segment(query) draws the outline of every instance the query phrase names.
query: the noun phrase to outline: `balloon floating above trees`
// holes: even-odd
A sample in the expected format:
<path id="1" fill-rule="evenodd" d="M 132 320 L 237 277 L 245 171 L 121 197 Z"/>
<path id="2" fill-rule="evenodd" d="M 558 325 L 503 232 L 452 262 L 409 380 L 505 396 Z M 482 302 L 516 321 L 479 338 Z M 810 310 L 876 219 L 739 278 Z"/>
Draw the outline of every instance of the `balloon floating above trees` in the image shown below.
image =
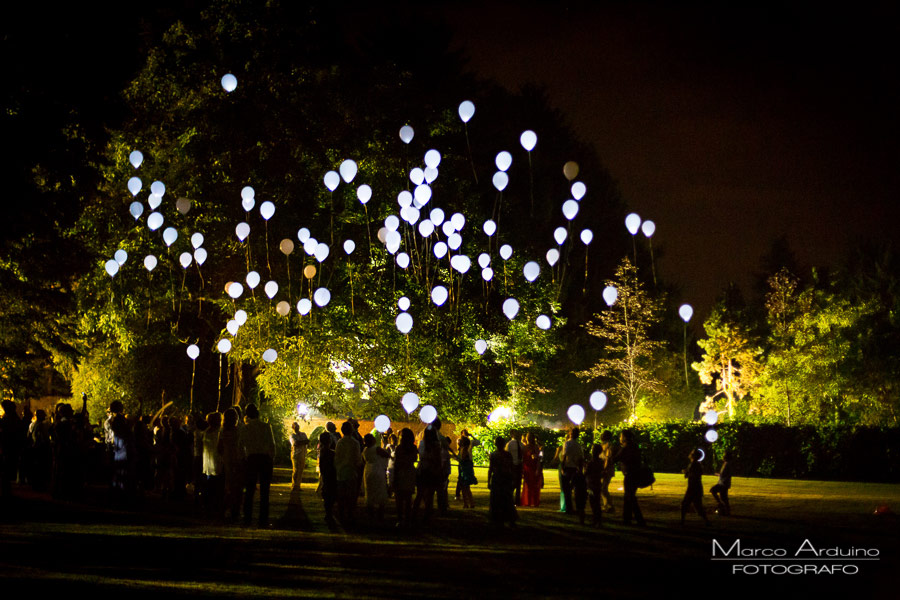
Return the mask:
<path id="1" fill-rule="evenodd" d="M 631 235 L 636 235 L 640 229 L 641 223 L 641 218 L 636 213 L 632 213 L 626 216 L 625 223 L 627 229 Z"/>
<path id="2" fill-rule="evenodd" d="M 136 150 L 131 152 L 129 156 L 129 160 L 134 168 L 139 168 L 142 163 L 144 158 L 142 153 Z"/>
<path id="3" fill-rule="evenodd" d="M 577 181 L 572 184 L 570 191 L 574 200 L 579 201 L 582 199 L 586 192 L 586 187 L 584 183 L 579 181 Z"/>
<path id="4" fill-rule="evenodd" d="M 414 131 L 412 127 L 408 125 L 406 125 L 400 128 L 399 134 L 401 141 L 405 144 L 409 144 L 412 140 L 414 136 Z"/>
<path id="5" fill-rule="evenodd" d="M 689 304 L 682 304 L 679 309 L 679 315 L 685 323 L 689 322 L 692 317 L 693 313 L 693 307 Z"/>
<path id="6" fill-rule="evenodd" d="M 199 356 L 200 353 L 198 345 L 192 344 L 187 347 L 186 351 L 188 356 L 192 360 L 196 360 Z"/>
<path id="7" fill-rule="evenodd" d="M 470 100 L 465 100 L 459 105 L 458 110 L 459 115 L 461 120 L 466 124 L 472 118 L 475 112 L 475 106 Z"/>

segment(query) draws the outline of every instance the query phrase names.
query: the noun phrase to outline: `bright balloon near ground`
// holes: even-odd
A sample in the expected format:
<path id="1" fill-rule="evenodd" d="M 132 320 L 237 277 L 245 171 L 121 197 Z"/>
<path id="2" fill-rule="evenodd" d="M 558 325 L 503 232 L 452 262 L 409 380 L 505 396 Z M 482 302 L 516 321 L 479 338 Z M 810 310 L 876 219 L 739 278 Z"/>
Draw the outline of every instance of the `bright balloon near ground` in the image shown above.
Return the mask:
<path id="1" fill-rule="evenodd" d="M 520 306 L 517 300 L 513 298 L 509 298 L 503 302 L 502 309 L 503 312 L 506 317 L 511 320 L 518 314 Z"/>
<path id="2" fill-rule="evenodd" d="M 401 141 L 405 144 L 409 144 L 412 140 L 414 136 L 414 131 L 412 127 L 408 125 L 406 125 L 400 128 L 399 134 Z"/>
<path id="3" fill-rule="evenodd" d="M 247 312 L 242 309 L 240 309 L 235 312 L 234 319 L 238 324 L 238 325 L 243 326 L 247 322 L 248 316 Z"/>
<path id="4" fill-rule="evenodd" d="M 536 145 L 537 141 L 537 136 L 535 132 L 531 130 L 526 130 L 521 134 L 520 139 L 520 144 L 526 151 L 531 152 Z"/>
<path id="5" fill-rule="evenodd" d="M 679 309 L 679 315 L 685 323 L 689 322 L 692 317 L 693 313 L 693 307 L 689 304 L 682 304 Z"/>
<path id="6" fill-rule="evenodd" d="M 493 277 L 494 273 L 494 272 L 490 267 L 486 267 L 482 269 L 482 278 L 486 281 L 491 281 Z"/>
<path id="7" fill-rule="evenodd" d="M 325 175 L 323 179 L 324 184 L 329 191 L 333 192 L 338 186 L 340 182 L 340 176 L 337 172 L 333 171 L 328 171 Z"/>
<path id="8" fill-rule="evenodd" d="M 484 354 L 487 348 L 487 343 L 484 339 L 479 339 L 475 341 L 475 348 L 476 352 L 480 355 Z"/>
<path id="9" fill-rule="evenodd" d="M 512 155 L 506 151 L 502 151 L 496 155 L 495 160 L 495 164 L 498 170 L 503 172 L 507 171 L 510 167 L 512 162 Z"/>
<path id="10" fill-rule="evenodd" d="M 194 259 L 198 265 L 202 266 L 208 257 L 208 253 L 205 249 L 201 247 L 196 249 L 193 254 Z"/>
<path id="11" fill-rule="evenodd" d="M 231 298 L 236 299 L 242 295 L 243 291 L 243 287 L 240 283 L 236 282 L 232 282 L 227 291 L 228 294 Z"/>
<path id="12" fill-rule="evenodd" d="M 569 407 L 567 411 L 567 415 L 571 422 L 576 425 L 580 425 L 584 421 L 585 415 L 585 411 L 582 405 L 574 404 Z"/>
<path id="13" fill-rule="evenodd" d="M 420 418 L 423 423 L 430 424 L 437 418 L 437 412 L 436 408 L 431 405 L 424 405 L 420 411 Z"/>
<path id="14" fill-rule="evenodd" d="M 304 315 L 308 314 L 312 308 L 312 304 L 310 300 L 306 298 L 304 298 L 297 302 L 297 310 L 299 314 Z"/>
<path id="15" fill-rule="evenodd" d="M 502 171 L 498 171 L 493 175 L 492 182 L 493 185 L 497 190 L 502 192 L 507 186 L 509 181 L 509 177 L 506 173 Z"/>
<path id="16" fill-rule="evenodd" d="M 236 335 L 240 327 L 236 320 L 233 319 L 228 321 L 226 325 L 226 329 L 232 336 Z"/>
<path id="17" fill-rule="evenodd" d="M 708 410 L 703 416 L 703 420 L 706 424 L 711 426 L 716 424 L 718 421 L 718 413 L 714 410 Z"/>
<path id="18" fill-rule="evenodd" d="M 155 209 L 160 206 L 162 199 L 163 196 L 151 193 L 148 197 L 148 205 L 151 209 Z"/>
<path id="19" fill-rule="evenodd" d="M 536 320 L 536 326 L 543 330 L 549 330 L 552 324 L 550 317 L 546 315 L 539 315 Z"/>
<path id="20" fill-rule="evenodd" d="M 227 353 L 232 349 L 232 344 L 230 340 L 222 338 L 217 345 L 217 350 L 221 353 Z"/>
<path id="21" fill-rule="evenodd" d="M 330 291 L 326 288 L 322 287 L 317 289 L 314 293 L 313 299 L 317 306 L 322 307 L 326 306 L 330 302 L 331 296 Z"/>
<path id="22" fill-rule="evenodd" d="M 636 235 L 640 228 L 641 222 L 641 218 L 636 213 L 632 213 L 627 216 L 625 220 L 625 224 L 627 229 L 631 235 Z"/>
<path id="23" fill-rule="evenodd" d="M 409 333 L 412 328 L 413 324 L 413 319 L 411 315 L 406 312 L 402 312 L 397 316 L 396 321 L 396 326 L 399 331 L 404 335 Z"/>
<path id="24" fill-rule="evenodd" d="M 603 409 L 606 405 L 608 400 L 607 395 L 603 392 L 598 390 L 593 392 L 590 396 L 590 405 L 594 410 L 599 411 Z"/>
<path id="25" fill-rule="evenodd" d="M 274 281 L 268 281 L 264 287 L 264 291 L 268 298 L 271 299 L 276 295 L 279 289 L 279 285 Z"/>
<path id="26" fill-rule="evenodd" d="M 588 245 L 592 242 L 593 238 L 593 232 L 589 229 L 585 229 L 581 231 L 580 237 L 581 241 L 586 245 Z"/>
<path id="27" fill-rule="evenodd" d="M 538 263 L 534 261 L 529 261 L 524 265 L 523 270 L 523 274 L 527 281 L 532 282 L 536 280 L 540 274 L 540 267 Z"/>
<path id="28" fill-rule="evenodd" d="M 462 121 L 466 123 L 472 118 L 475 112 L 475 105 L 471 101 L 465 100 L 459 105 L 458 110 L 459 115 Z"/>
<path id="29" fill-rule="evenodd" d="M 192 344 L 187 347 L 187 354 L 190 359 L 195 360 L 199 357 L 199 348 L 196 344 Z"/>
<path id="30" fill-rule="evenodd" d="M 433 248 L 433 251 L 436 258 L 441 259 L 446 255 L 448 251 L 448 245 L 444 242 L 440 241 L 435 244 Z"/>
<path id="31" fill-rule="evenodd" d="M 143 161 L 143 155 L 140 151 L 134 150 L 136 151 L 131 152 L 129 156 L 129 160 L 133 167 L 136 168 L 140 167 Z"/>
<path id="32" fill-rule="evenodd" d="M 345 183 L 350 183 L 355 177 L 358 171 L 357 163 L 352 160 L 348 159 L 343 161 L 339 167 L 339 172 Z"/>
<path id="33" fill-rule="evenodd" d="M 408 254 L 404 252 L 400 252 L 396 258 L 396 262 L 399 267 L 404 270 L 408 268 L 410 264 L 410 258 Z"/>
<path id="34" fill-rule="evenodd" d="M 411 303 L 408 297 L 404 296 L 398 299 L 398 307 L 401 311 L 405 311 L 409 309 Z"/>
<path id="35" fill-rule="evenodd" d="M 438 306 L 442 306 L 448 298 L 448 292 L 447 288 L 441 285 L 438 285 L 433 288 L 431 293 L 431 297 L 434 304 Z"/>
<path id="36" fill-rule="evenodd" d="M 144 261 L 144 265 L 146 269 L 150 272 L 154 270 L 158 263 L 157 258 L 153 255 L 146 255 Z"/>
<path id="37" fill-rule="evenodd" d="M 262 356 L 263 360 L 268 363 L 274 363 L 277 359 L 277 350 L 270 348 L 265 351 Z"/>
<path id="38" fill-rule="evenodd" d="M 419 396 L 413 392 L 408 392 L 401 398 L 401 404 L 404 409 L 407 413 L 410 413 L 417 408 L 420 402 Z"/>
<path id="39" fill-rule="evenodd" d="M 603 291 L 602 295 L 604 300 L 608 306 L 612 306 L 616 302 L 618 294 L 617 289 L 612 286 L 606 286 Z"/>
<path id="40" fill-rule="evenodd" d="M 229 73 L 223 76 L 221 80 L 221 85 L 224 90 L 228 93 L 233 92 L 236 88 L 237 84 L 237 80 L 234 75 Z"/>
<path id="41" fill-rule="evenodd" d="M 118 273 L 120 265 L 115 259 L 111 259 L 106 262 L 104 266 L 107 273 L 110 277 L 114 277 Z"/>
<path id="42" fill-rule="evenodd" d="M 374 421 L 374 426 L 376 430 L 380 433 L 384 433 L 390 428 L 391 424 L 390 418 L 383 414 L 376 417 Z"/>

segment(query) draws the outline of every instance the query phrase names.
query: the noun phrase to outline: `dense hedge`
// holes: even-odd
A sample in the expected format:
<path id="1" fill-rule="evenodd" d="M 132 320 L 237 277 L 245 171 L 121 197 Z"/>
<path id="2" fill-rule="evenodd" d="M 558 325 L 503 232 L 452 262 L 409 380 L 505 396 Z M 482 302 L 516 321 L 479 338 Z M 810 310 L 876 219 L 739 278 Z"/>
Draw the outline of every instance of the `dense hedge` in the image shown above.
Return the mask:
<path id="1" fill-rule="evenodd" d="M 720 464 L 723 452 L 730 449 L 734 455 L 733 468 L 735 476 L 750 476 L 892 482 L 900 482 L 900 429 L 844 426 L 792 427 L 776 424 L 754 424 L 746 422 L 731 422 L 717 425 L 718 440 L 710 444 L 703 437 L 709 427 L 701 423 L 669 422 L 632 426 L 647 463 L 657 472 L 679 472 L 687 466 L 689 453 L 695 448 L 702 448 L 710 459 L 704 461 L 710 474 Z M 508 439 L 509 430 L 516 427 L 524 432 L 534 431 L 543 447 L 545 466 L 549 464 L 566 432 L 543 428 L 535 425 L 525 426 L 502 423 L 471 430 L 483 443 L 473 454 L 477 464 L 487 464 L 487 457 L 493 449 L 492 439 L 499 435 Z M 600 430 L 582 432 L 580 440 L 585 448 L 594 439 L 598 444 Z M 617 435 L 625 425 L 607 427 Z"/>

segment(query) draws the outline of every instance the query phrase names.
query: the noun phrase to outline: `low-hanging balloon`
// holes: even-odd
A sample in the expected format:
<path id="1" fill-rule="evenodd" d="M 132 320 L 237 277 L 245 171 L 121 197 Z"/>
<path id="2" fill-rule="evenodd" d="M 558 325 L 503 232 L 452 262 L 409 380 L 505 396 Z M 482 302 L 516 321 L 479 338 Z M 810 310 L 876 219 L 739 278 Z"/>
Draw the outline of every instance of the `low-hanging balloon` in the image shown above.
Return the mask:
<path id="1" fill-rule="evenodd" d="M 269 201 L 264 201 L 260 206 L 260 214 L 264 220 L 268 221 L 274 215 L 275 209 L 275 205 Z"/>
<path id="2" fill-rule="evenodd" d="M 130 214 L 132 215 L 135 220 L 138 220 L 143 213 L 144 209 L 143 205 L 140 201 L 135 201 L 130 204 L 129 209 Z"/>
<path id="3" fill-rule="evenodd" d="M 513 250 L 511 246 L 507 244 L 501 246 L 499 251 L 501 258 L 505 261 L 509 259 L 513 255 Z"/>
<path id="4" fill-rule="evenodd" d="M 182 252 L 179 257 L 179 262 L 183 268 L 187 268 L 191 265 L 193 258 L 192 254 L 187 252 Z"/>
<path id="5" fill-rule="evenodd" d="M 535 322 L 537 327 L 543 330 L 549 330 L 552 324 L 550 317 L 542 314 L 538 316 Z"/>
<path id="6" fill-rule="evenodd" d="M 595 390 L 590 396 L 589 401 L 592 408 L 596 411 L 600 411 L 606 406 L 607 402 L 607 396 L 603 391 Z"/>
<path id="7" fill-rule="evenodd" d="M 374 419 L 374 427 L 378 432 L 383 434 L 390 428 L 391 422 L 390 418 L 383 414 L 381 414 Z"/>
<path id="8" fill-rule="evenodd" d="M 495 272 L 490 267 L 486 267 L 484 268 L 483 268 L 481 273 L 484 281 L 491 281 Z"/>
<path id="9" fill-rule="evenodd" d="M 693 313 L 693 307 L 689 304 L 682 304 L 679 309 L 679 315 L 685 323 L 689 322 L 692 317 Z"/>
<path id="10" fill-rule="evenodd" d="M 204 241 L 204 237 L 202 233 L 197 232 L 191 235 L 190 240 L 193 248 L 196 249 L 202 246 Z"/>
<path id="11" fill-rule="evenodd" d="M 200 351 L 198 345 L 192 344 L 187 347 L 186 351 L 188 356 L 192 360 L 196 360 L 199 356 Z"/>
<path id="12" fill-rule="evenodd" d="M 498 170 L 502 172 L 506 172 L 510 168 L 512 161 L 512 155 L 506 151 L 502 151 L 496 155 L 495 160 L 495 164 Z"/>
<path id="13" fill-rule="evenodd" d="M 344 241 L 343 248 L 346 254 L 349 255 L 354 251 L 356 246 L 354 241 L 350 239 Z"/>
<path id="14" fill-rule="evenodd" d="M 242 295 L 243 291 L 243 285 L 237 282 L 232 282 L 226 291 L 231 298 L 236 299 Z"/>
<path id="15" fill-rule="evenodd" d="M 413 321 L 412 317 L 409 313 L 405 312 L 401 312 L 396 319 L 396 326 L 398 330 L 401 333 L 405 335 L 409 333 L 413 325 Z"/>
<path id="16" fill-rule="evenodd" d="M 170 246 L 176 241 L 178 237 L 178 233 L 176 229 L 172 227 L 169 227 L 164 230 L 163 235 L 163 240 L 166 246 Z"/>
<path id="17" fill-rule="evenodd" d="M 408 414 L 417 408 L 420 402 L 420 398 L 416 393 L 412 392 L 408 392 L 403 395 L 401 400 L 401 404 L 404 409 Z"/>
<path id="18" fill-rule="evenodd" d="M 256 288 L 260 282 L 260 276 L 258 272 L 254 271 L 250 271 L 247 275 L 245 279 L 246 283 L 251 290 Z"/>
<path id="19" fill-rule="evenodd" d="M 577 426 L 581 424 L 584 420 L 585 416 L 585 412 L 583 406 L 576 404 L 574 404 L 569 407 L 567 411 L 567 415 L 571 422 Z"/>
<path id="20" fill-rule="evenodd" d="M 459 115 L 461 120 L 466 124 L 472 118 L 475 112 L 475 106 L 470 100 L 465 100 L 459 105 L 458 110 Z"/>
<path id="21" fill-rule="evenodd" d="M 233 336 L 235 336 L 239 330 L 240 326 L 236 320 L 233 319 L 228 321 L 226 325 L 226 331 Z"/>
<path id="22" fill-rule="evenodd" d="M 264 287 L 264 291 L 267 297 L 271 300 L 276 295 L 279 289 L 277 282 L 273 281 L 268 281 Z"/>
<path id="23" fill-rule="evenodd" d="M 489 219 L 484 222 L 483 226 L 483 230 L 486 235 L 490 237 L 494 235 L 497 227 L 495 222 Z"/>
<path id="24" fill-rule="evenodd" d="M 437 417 L 437 412 L 436 408 L 431 405 L 424 405 L 420 411 L 420 419 L 423 423 L 430 424 L 434 422 Z"/>
<path id="25" fill-rule="evenodd" d="M 158 229 L 162 226 L 164 222 L 164 218 L 162 214 L 158 212 L 152 212 L 148 217 L 147 221 L 147 225 L 152 231 L 156 231 Z"/>
<path id="26" fill-rule="evenodd" d="M 297 302 L 297 310 L 299 314 L 304 315 L 308 314 L 312 308 L 312 304 L 310 300 L 306 298 L 304 298 Z"/>
<path id="27" fill-rule="evenodd" d="M 224 354 L 229 352 L 232 348 L 232 344 L 230 340 L 224 338 L 219 341 L 217 345 L 217 349 L 220 353 Z"/>
<path id="28" fill-rule="evenodd" d="M 286 301 L 281 300 L 276 306 L 276 312 L 281 316 L 287 316 L 290 312 L 290 304 Z"/>
<path id="29" fill-rule="evenodd" d="M 127 183 L 127 187 L 130 193 L 135 196 L 139 193 L 142 187 L 142 183 L 140 178 L 136 177 L 131 177 Z"/>
<path id="30" fill-rule="evenodd" d="M 144 264 L 145 268 L 148 272 L 152 272 L 156 267 L 158 263 L 158 259 L 153 255 L 147 255 L 144 260 Z"/>
<path id="31" fill-rule="evenodd" d="M 536 145 L 537 141 L 537 136 L 535 132 L 531 130 L 525 130 L 520 136 L 520 143 L 523 148 L 528 152 L 532 151 Z"/>
<path id="32" fill-rule="evenodd" d="M 563 173 L 567 180 L 572 181 L 578 175 L 579 169 L 579 165 L 574 161 L 569 161 L 564 164 L 563 169 Z"/>
<path id="33" fill-rule="evenodd" d="M 508 174 L 502 171 L 496 171 L 492 178 L 492 184 L 497 190 L 501 192 L 507 187 L 509 180 Z"/>
<path id="34" fill-rule="evenodd" d="M 339 165 L 339 172 L 341 177 L 345 183 L 351 183 L 357 174 L 358 170 L 358 167 L 356 162 L 350 159 L 346 159 Z"/>
<path id="35" fill-rule="evenodd" d="M 593 239 L 593 232 L 589 229 L 583 229 L 580 235 L 580 239 L 585 245 L 589 245 Z"/>
<path id="36" fill-rule="evenodd" d="M 448 297 L 448 289 L 442 285 L 437 285 L 432 289 L 431 293 L 431 297 L 434 304 L 438 306 L 442 306 L 446 301 Z"/>
<path id="37" fill-rule="evenodd" d="M 110 277 L 114 277 L 118 273 L 120 265 L 115 259 L 111 259 L 106 262 L 104 266 L 105 270 Z"/>
<path id="38" fill-rule="evenodd" d="M 237 85 L 237 80 L 234 75 L 229 73 L 225 75 L 221 78 L 221 85 L 224 90 L 228 93 L 232 92 L 236 89 Z"/>
<path id="39" fill-rule="evenodd" d="M 250 232 L 250 226 L 245 222 L 241 222 L 236 226 L 235 231 L 237 238 L 242 242 L 249 236 Z"/>
<path id="40" fill-rule="evenodd" d="M 407 311 L 409 308 L 411 303 L 408 297 L 404 296 L 398 299 L 398 308 L 402 311 Z"/>
<path id="41" fill-rule="evenodd" d="M 474 346 L 476 351 L 479 355 L 483 355 L 487 349 L 487 342 L 482 339 L 477 339 Z"/>
<path id="42" fill-rule="evenodd" d="M 481 268 L 485 268 L 489 266 L 491 261 L 490 255 L 486 253 L 481 253 L 478 258 L 478 263 Z"/>
<path id="43" fill-rule="evenodd" d="M 263 353 L 262 358 L 265 362 L 270 363 L 274 363 L 277 359 L 278 355 L 276 349 L 269 348 Z"/>
<path id="44" fill-rule="evenodd" d="M 163 196 L 151 193 L 148 197 L 148 205 L 151 209 L 155 209 L 160 206 L 162 201 L 162 197 Z"/>
<path id="45" fill-rule="evenodd" d="M 575 181 L 572 185 L 570 190 L 573 198 L 577 201 L 580 201 L 586 193 L 586 187 L 584 183 L 579 181 Z"/>
<path id="46" fill-rule="evenodd" d="M 451 260 L 451 267 L 456 270 L 462 274 L 465 274 L 469 269 L 471 265 L 471 261 L 468 256 L 462 255 L 454 255 Z"/>
<path id="47" fill-rule="evenodd" d="M 114 259 L 121 267 L 126 261 L 128 256 L 126 251 L 122 249 L 118 249 L 114 254 Z"/>

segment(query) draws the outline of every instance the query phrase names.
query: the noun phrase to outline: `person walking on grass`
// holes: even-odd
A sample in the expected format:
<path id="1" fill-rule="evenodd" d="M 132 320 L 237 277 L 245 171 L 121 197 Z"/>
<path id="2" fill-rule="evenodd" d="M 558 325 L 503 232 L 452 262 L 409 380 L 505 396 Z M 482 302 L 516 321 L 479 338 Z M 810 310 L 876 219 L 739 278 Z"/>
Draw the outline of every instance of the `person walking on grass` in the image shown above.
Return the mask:
<path id="1" fill-rule="evenodd" d="M 717 484 L 712 487 L 710 491 L 717 503 L 717 514 L 725 516 L 730 515 L 730 504 L 728 494 L 731 484 L 732 474 L 731 470 L 732 454 L 730 450 L 724 453 L 723 458 L 723 462 L 718 473 L 715 474 L 719 477 Z"/>
<path id="2" fill-rule="evenodd" d="M 464 508 L 474 508 L 475 506 L 471 490 L 471 485 L 476 485 L 478 482 L 474 472 L 474 462 L 471 454 L 470 441 L 467 437 L 460 437 L 458 441 L 458 484 L 464 504 Z"/>
<path id="3" fill-rule="evenodd" d="M 690 464 L 687 468 L 683 470 L 684 475 L 687 480 L 687 488 L 681 506 L 681 524 L 685 525 L 685 517 L 691 505 L 694 506 L 698 514 L 703 520 L 706 525 L 710 524 L 706 516 L 702 503 L 703 492 L 702 481 L 702 466 L 700 462 L 701 452 L 695 448 L 689 455 Z"/>
<path id="4" fill-rule="evenodd" d="M 632 431 L 627 429 L 620 432 L 620 441 L 621 447 L 616 460 L 621 464 L 624 480 L 623 523 L 630 526 L 633 518 L 639 526 L 647 525 L 637 501 L 636 494 L 638 487 L 638 477 L 641 466 L 641 456 L 640 449 L 636 442 Z"/>
<path id="5" fill-rule="evenodd" d="M 275 449 L 274 437 L 271 426 L 259 419 L 259 409 L 251 403 L 246 410 L 246 423 L 239 433 L 240 445 L 246 458 L 245 473 L 244 524 L 249 525 L 252 519 L 254 494 L 258 480 L 260 491 L 260 502 L 258 524 L 261 528 L 269 526 L 269 495 L 273 472 Z"/>
<path id="6" fill-rule="evenodd" d="M 495 451 L 490 456 L 489 462 L 488 485 L 490 492 L 490 519 L 493 524 L 502 528 L 505 523 L 509 523 L 510 527 L 514 528 L 517 517 L 513 494 L 514 486 L 514 468 L 510 454 L 505 449 L 505 440 L 498 436 L 495 440 Z"/>

